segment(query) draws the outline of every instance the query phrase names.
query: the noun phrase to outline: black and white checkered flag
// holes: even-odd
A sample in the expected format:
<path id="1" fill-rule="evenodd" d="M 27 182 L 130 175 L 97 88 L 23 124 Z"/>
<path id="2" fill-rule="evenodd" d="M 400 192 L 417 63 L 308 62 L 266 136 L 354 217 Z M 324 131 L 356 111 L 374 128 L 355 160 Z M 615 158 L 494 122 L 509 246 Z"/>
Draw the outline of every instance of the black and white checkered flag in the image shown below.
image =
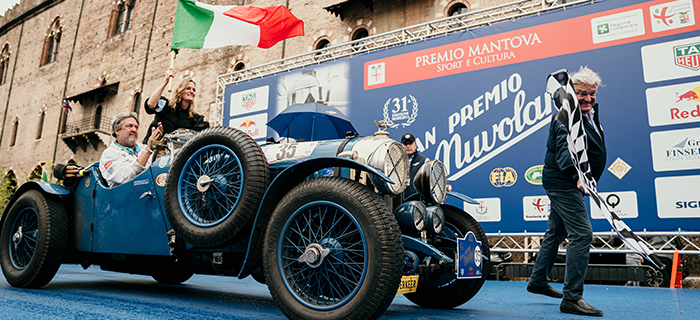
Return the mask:
<path id="1" fill-rule="evenodd" d="M 582 185 L 591 197 L 591 202 L 597 206 L 620 237 L 628 246 L 648 260 L 658 268 L 662 270 L 665 266 L 643 241 L 637 237 L 625 223 L 613 212 L 609 210 L 605 201 L 598 193 L 589 165 L 587 151 L 587 139 L 581 112 L 573 85 L 566 70 L 562 69 L 549 75 L 547 79 L 546 92 L 552 97 L 559 112 L 556 118 L 567 130 L 568 149 Z"/>

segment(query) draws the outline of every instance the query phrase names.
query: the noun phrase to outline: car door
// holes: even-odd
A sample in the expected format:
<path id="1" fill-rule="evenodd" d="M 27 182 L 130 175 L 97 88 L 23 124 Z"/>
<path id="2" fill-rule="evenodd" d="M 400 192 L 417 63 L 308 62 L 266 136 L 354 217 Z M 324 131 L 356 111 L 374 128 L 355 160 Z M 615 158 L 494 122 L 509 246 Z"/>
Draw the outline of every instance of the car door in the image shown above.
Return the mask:
<path id="1" fill-rule="evenodd" d="M 123 184 L 109 188 L 105 186 L 102 181 L 98 181 L 96 188 L 93 242 L 93 251 L 97 252 L 148 255 L 170 255 L 165 223 L 155 191 L 149 167 L 134 179 Z"/>

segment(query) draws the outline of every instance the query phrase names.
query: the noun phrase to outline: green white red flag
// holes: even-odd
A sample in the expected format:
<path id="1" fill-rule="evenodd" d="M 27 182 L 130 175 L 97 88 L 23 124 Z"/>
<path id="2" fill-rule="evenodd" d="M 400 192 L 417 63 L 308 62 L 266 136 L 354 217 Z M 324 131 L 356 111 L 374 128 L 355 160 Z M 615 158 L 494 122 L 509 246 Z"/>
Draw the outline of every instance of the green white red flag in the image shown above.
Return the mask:
<path id="1" fill-rule="evenodd" d="M 259 7 L 247 6 L 222 6 L 205 4 L 189 0 L 178 0 L 171 49 L 188 48 L 200 49 L 215 48 L 233 45 L 250 45 L 262 48 L 270 48 L 279 41 L 289 38 L 304 35 L 303 21 L 297 18 L 284 6 Z"/>

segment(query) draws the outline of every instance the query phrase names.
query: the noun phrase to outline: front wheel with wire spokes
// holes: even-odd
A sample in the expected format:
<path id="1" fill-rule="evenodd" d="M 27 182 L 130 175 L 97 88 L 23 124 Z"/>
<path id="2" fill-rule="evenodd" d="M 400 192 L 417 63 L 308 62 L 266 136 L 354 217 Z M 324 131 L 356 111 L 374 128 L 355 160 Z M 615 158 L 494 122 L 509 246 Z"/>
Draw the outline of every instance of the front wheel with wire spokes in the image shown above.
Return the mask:
<path id="1" fill-rule="evenodd" d="M 379 317 L 392 301 L 398 287 L 401 276 L 403 251 L 401 245 L 401 235 L 395 218 L 382 198 L 363 185 L 343 178 L 333 177 L 315 179 L 302 183 L 287 194 L 278 205 L 273 214 L 265 236 L 263 261 L 266 281 L 273 297 L 284 314 L 291 319 L 371 319 Z"/>
<path id="2" fill-rule="evenodd" d="M 180 150 L 169 171 L 164 194 L 166 212 L 170 223 L 178 236 L 188 243 L 201 247 L 215 247 L 230 244 L 243 237 L 242 229 L 250 226 L 253 215 L 257 210 L 270 179 L 269 169 L 263 153 L 258 144 L 247 134 L 237 129 L 225 127 L 216 127 L 202 131 L 192 139 Z"/>
<path id="3" fill-rule="evenodd" d="M 47 284 L 55 275 L 63 261 L 66 249 L 68 236 L 68 220 L 64 205 L 55 198 L 36 190 L 29 190 L 18 198 L 8 212 L 0 232 L 0 265 L 8 283 L 14 287 L 31 288 L 38 288 Z"/>

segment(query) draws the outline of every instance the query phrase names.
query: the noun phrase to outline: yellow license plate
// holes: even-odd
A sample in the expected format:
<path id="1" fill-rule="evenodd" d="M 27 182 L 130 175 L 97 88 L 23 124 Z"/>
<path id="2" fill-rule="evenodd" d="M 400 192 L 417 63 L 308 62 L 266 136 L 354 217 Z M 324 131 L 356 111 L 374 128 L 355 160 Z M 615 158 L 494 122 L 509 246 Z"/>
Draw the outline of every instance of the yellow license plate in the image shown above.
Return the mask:
<path id="1" fill-rule="evenodd" d="M 417 275 L 412 275 L 410 276 L 402 276 L 401 282 L 399 288 L 396 295 L 401 294 L 416 292 L 417 289 L 419 276 Z"/>

